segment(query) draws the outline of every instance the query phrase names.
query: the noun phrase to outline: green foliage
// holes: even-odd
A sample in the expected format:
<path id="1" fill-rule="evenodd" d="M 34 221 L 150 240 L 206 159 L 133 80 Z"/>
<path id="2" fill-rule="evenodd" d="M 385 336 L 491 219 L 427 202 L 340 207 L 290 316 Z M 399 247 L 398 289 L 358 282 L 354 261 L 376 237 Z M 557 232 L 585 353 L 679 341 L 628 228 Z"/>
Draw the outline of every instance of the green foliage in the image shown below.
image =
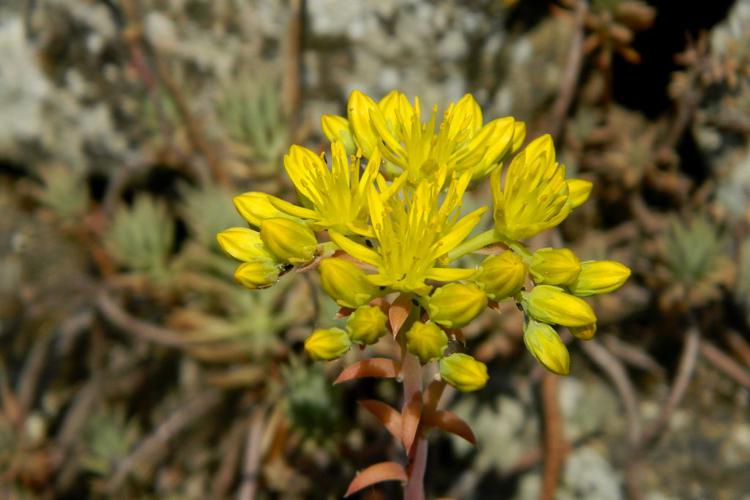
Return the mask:
<path id="1" fill-rule="evenodd" d="M 723 254 L 726 244 L 726 240 L 720 228 L 704 216 L 697 216 L 687 223 L 683 223 L 674 218 L 671 222 L 665 242 L 664 258 L 674 280 L 687 285 L 695 285 L 716 269 L 719 257 Z"/>
<path id="2" fill-rule="evenodd" d="M 122 407 L 107 412 L 103 411 L 91 416 L 87 422 L 82 434 L 85 450 L 81 457 L 83 468 L 89 472 L 104 476 L 109 474 L 113 465 L 119 460 L 126 456 L 139 437 L 139 430 L 137 424 L 133 421 L 127 421 Z"/>
<path id="3" fill-rule="evenodd" d="M 89 203 L 89 195 L 88 188 L 80 172 L 61 165 L 55 164 L 41 169 L 39 173 L 41 183 L 37 188 L 35 194 L 40 203 L 54 211 L 60 218 L 69 219 L 78 216 L 84 213 Z"/>
<path id="4" fill-rule="evenodd" d="M 241 77 L 223 92 L 222 98 L 218 104 L 219 117 L 223 126 L 232 139 L 252 148 L 254 154 L 262 160 L 270 162 L 280 158 L 287 146 L 288 138 L 288 125 L 280 104 L 278 86 L 271 84 L 248 84 L 248 78 Z"/>
<path id="5" fill-rule="evenodd" d="M 340 428 L 343 417 L 340 392 L 336 386 L 332 386 L 322 366 L 318 364 L 305 365 L 297 359 L 292 358 L 289 365 L 283 368 L 282 372 L 285 383 L 285 396 L 287 414 L 292 423 L 293 428 L 306 437 L 319 441 L 328 440 Z"/>
<path id="6" fill-rule="evenodd" d="M 223 189 L 215 186 L 194 187 L 183 183 L 179 190 L 183 200 L 178 211 L 185 221 L 192 235 L 202 244 L 215 250 L 220 250 L 216 240 L 216 234 L 228 227 L 239 226 L 245 226 L 246 224 L 233 207 L 231 195 Z"/>
<path id="7" fill-rule="evenodd" d="M 146 274 L 154 278 L 163 277 L 166 272 L 168 257 L 172 250 L 174 239 L 174 223 L 164 204 L 156 201 L 151 196 L 142 194 L 136 197 L 131 207 L 120 207 L 115 214 L 112 224 L 106 236 L 106 244 L 109 250 L 118 262 L 133 271 Z"/>

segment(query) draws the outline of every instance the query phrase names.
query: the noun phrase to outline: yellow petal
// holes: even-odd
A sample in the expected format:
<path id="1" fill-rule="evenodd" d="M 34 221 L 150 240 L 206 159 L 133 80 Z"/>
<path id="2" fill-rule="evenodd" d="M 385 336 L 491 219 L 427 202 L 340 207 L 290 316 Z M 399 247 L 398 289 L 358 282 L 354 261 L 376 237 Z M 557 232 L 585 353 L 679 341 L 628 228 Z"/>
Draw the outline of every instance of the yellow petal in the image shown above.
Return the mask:
<path id="1" fill-rule="evenodd" d="M 583 204 L 589 198 L 593 185 L 590 181 L 579 179 L 569 179 L 567 181 L 569 193 L 569 201 L 571 208 L 575 208 Z"/>
<path id="2" fill-rule="evenodd" d="M 365 246 L 355 242 L 339 233 L 335 231 L 329 231 L 329 235 L 335 244 L 345 252 L 354 258 L 377 267 L 381 261 L 380 257 L 376 252 Z"/>

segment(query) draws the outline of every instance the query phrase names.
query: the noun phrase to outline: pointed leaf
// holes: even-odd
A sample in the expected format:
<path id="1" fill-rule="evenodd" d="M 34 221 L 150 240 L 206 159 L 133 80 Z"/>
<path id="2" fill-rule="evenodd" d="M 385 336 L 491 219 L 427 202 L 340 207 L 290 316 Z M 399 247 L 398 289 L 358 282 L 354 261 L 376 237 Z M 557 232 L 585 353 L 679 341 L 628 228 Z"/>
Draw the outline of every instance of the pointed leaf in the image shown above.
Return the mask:
<path id="1" fill-rule="evenodd" d="M 362 400 L 357 402 L 376 417 L 396 439 L 401 439 L 402 429 L 402 421 L 401 414 L 395 409 L 383 402 L 375 400 Z"/>
<path id="2" fill-rule="evenodd" d="M 468 424 L 459 417 L 453 413 L 448 411 L 436 411 L 430 414 L 426 422 L 428 426 L 439 428 L 445 431 L 456 435 L 464 439 L 473 445 L 476 445 L 476 439 L 473 432 Z"/>
<path id="3" fill-rule="evenodd" d="M 423 399 L 424 412 L 428 413 L 434 412 L 443 393 L 446 383 L 443 379 L 439 380 L 433 380 L 424 392 Z"/>
<path id="4" fill-rule="evenodd" d="M 402 421 L 402 442 L 409 456 L 413 445 L 415 443 L 419 428 L 419 425 L 422 413 L 422 396 L 421 392 L 416 392 L 405 406 L 401 415 Z"/>
<path id="5" fill-rule="evenodd" d="M 400 481 L 405 482 L 408 478 L 405 470 L 403 466 L 395 462 L 382 462 L 373 465 L 360 472 L 351 482 L 347 491 L 344 496 L 347 497 L 362 489 L 377 483 L 385 481 Z"/>
<path id="6" fill-rule="evenodd" d="M 395 378 L 398 374 L 400 370 L 399 364 L 392 360 L 384 358 L 371 358 L 356 363 L 345 368 L 334 382 L 334 385 L 344 382 L 356 379 L 369 377 L 380 378 Z"/>
<path id="7" fill-rule="evenodd" d="M 388 313 L 390 326 L 394 337 L 396 337 L 411 312 L 412 306 L 411 299 L 408 294 L 401 293 L 391 305 Z"/>

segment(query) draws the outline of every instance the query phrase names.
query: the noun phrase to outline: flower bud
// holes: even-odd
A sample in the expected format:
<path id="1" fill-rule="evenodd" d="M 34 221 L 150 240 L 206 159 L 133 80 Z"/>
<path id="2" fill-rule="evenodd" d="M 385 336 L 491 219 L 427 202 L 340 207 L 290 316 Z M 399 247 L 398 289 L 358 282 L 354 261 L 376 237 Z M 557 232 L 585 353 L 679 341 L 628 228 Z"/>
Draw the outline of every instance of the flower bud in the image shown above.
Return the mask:
<path id="1" fill-rule="evenodd" d="M 270 195 L 260 192 L 248 192 L 234 197 L 233 200 L 235 206 L 240 215 L 252 225 L 256 227 L 260 226 L 262 221 L 271 218 L 283 217 L 286 215 L 271 204 Z"/>
<path id="2" fill-rule="evenodd" d="M 528 321 L 524 328 L 523 340 L 528 350 L 545 368 L 554 373 L 561 375 L 568 375 L 570 367 L 570 357 L 566 347 L 555 330 L 549 324 L 538 322 L 532 319 Z"/>
<path id="3" fill-rule="evenodd" d="M 363 306 L 356 309 L 349 318 L 347 322 L 347 326 L 351 340 L 357 343 L 368 345 L 374 344 L 389 331 L 386 326 L 387 317 L 379 307 L 369 306 Z"/>
<path id="4" fill-rule="evenodd" d="M 569 192 L 569 196 L 568 201 L 572 209 L 575 208 L 583 204 L 589 198 L 593 185 L 590 181 L 579 179 L 567 179 L 567 184 Z"/>
<path id="5" fill-rule="evenodd" d="M 426 299 L 426 306 L 432 321 L 448 328 L 459 328 L 468 324 L 482 312 L 487 307 L 487 295 L 475 284 L 451 283 L 436 289 L 432 295 Z"/>
<path id="6" fill-rule="evenodd" d="M 523 287 L 527 268 L 521 257 L 511 251 L 506 251 L 500 254 L 488 257 L 481 264 L 479 273 L 474 280 L 485 292 L 492 300 L 501 300 L 515 294 Z"/>
<path id="7" fill-rule="evenodd" d="M 571 250 L 564 248 L 544 248 L 536 251 L 532 256 L 529 268 L 534 281 L 538 284 L 563 285 L 572 283 L 577 278 L 581 268 L 580 261 Z"/>
<path id="8" fill-rule="evenodd" d="M 314 331 L 304 342 L 304 349 L 314 360 L 331 360 L 339 358 L 347 352 L 350 348 L 351 342 L 347 332 L 339 328 L 330 328 L 328 329 L 319 329 Z"/>
<path id="9" fill-rule="evenodd" d="M 313 231 L 303 223 L 296 220 L 284 218 L 273 218 L 262 221 L 260 231 L 261 238 L 270 252 L 279 259 L 295 265 L 304 265 L 313 260 L 316 250 L 317 240 Z"/>
<path id="10" fill-rule="evenodd" d="M 580 340 L 589 340 L 594 337 L 597 329 L 596 323 L 591 324 L 578 327 L 570 327 L 568 328 L 572 335 L 573 335 Z"/>
<path id="11" fill-rule="evenodd" d="M 335 115 L 321 115 L 321 121 L 322 129 L 324 134 L 331 143 L 337 142 L 341 142 L 346 150 L 347 154 L 351 155 L 356 152 L 356 146 L 347 119 L 343 117 Z"/>
<path id="12" fill-rule="evenodd" d="M 342 258 L 327 258 L 320 261 L 319 270 L 323 290 L 341 306 L 353 309 L 367 303 L 377 295 L 378 289 L 367 280 L 365 272 L 354 263 Z"/>
<path id="13" fill-rule="evenodd" d="M 259 233 L 248 228 L 235 227 L 222 231 L 217 234 L 217 240 L 222 250 L 232 257 L 243 262 L 249 262 L 257 260 L 273 260 L 273 257 L 264 246 Z"/>
<path id="14" fill-rule="evenodd" d="M 631 273 L 630 269 L 619 262 L 613 261 L 587 261 L 582 263 L 581 267 L 581 271 L 578 277 L 569 287 L 570 291 L 576 295 L 583 296 L 588 296 L 612 292 L 622 286 L 629 277 Z"/>
<path id="15" fill-rule="evenodd" d="M 531 292 L 524 294 L 524 302 L 528 313 L 534 318 L 545 323 L 558 324 L 565 326 L 584 326 L 596 322 L 596 316 L 588 303 L 581 299 L 567 293 L 562 288 L 546 285 L 540 285 L 533 288 Z"/>
<path id="16" fill-rule="evenodd" d="M 471 392 L 484 388 L 489 378 L 487 368 L 485 364 L 466 354 L 460 353 L 455 353 L 443 358 L 439 361 L 439 369 L 441 377 L 450 385 L 463 392 Z"/>
<path id="17" fill-rule="evenodd" d="M 444 331 L 434 323 L 430 322 L 425 323 L 419 322 L 415 322 L 406 334 L 407 350 L 418 357 L 422 363 L 426 363 L 430 361 L 441 357 L 448 344 L 448 338 Z"/>
<path id="18" fill-rule="evenodd" d="M 271 259 L 258 259 L 241 264 L 235 271 L 234 276 L 236 281 L 242 285 L 250 289 L 259 289 L 269 287 L 278 281 L 279 273 L 278 265 Z"/>

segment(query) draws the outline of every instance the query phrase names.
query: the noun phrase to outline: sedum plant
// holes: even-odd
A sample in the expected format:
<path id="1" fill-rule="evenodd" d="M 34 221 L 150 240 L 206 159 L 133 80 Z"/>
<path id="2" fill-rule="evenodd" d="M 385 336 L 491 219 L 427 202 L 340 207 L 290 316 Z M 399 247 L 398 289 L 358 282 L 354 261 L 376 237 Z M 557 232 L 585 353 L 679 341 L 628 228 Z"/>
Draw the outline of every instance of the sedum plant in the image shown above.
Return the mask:
<path id="1" fill-rule="evenodd" d="M 408 463 L 385 462 L 368 467 L 351 482 L 347 495 L 380 481 L 401 480 L 407 499 L 422 499 L 427 450 L 426 432 L 438 427 L 474 442 L 469 426 L 452 413 L 436 409 L 446 383 L 465 392 L 483 389 L 489 379 L 487 367 L 464 350 L 461 329 L 502 300 L 515 300 L 525 317 L 524 342 L 531 353 L 545 368 L 561 375 L 569 372 L 569 355 L 555 328 L 562 325 L 584 341 L 594 336 L 597 316 L 583 297 L 612 292 L 622 285 L 631 271 L 615 261 L 580 261 L 568 248 L 527 249 L 523 241 L 558 225 L 587 198 L 592 186 L 588 181 L 565 178 L 565 167 L 557 162 L 551 137 L 542 135 L 523 148 L 525 125 L 508 116 L 484 123 L 480 107 L 470 94 L 450 105 L 439 120 L 436 107 L 424 116 L 418 97 L 412 105 L 403 93 L 393 91 L 378 102 L 355 90 L 349 98 L 346 117 L 323 115 L 322 126 L 331 143 L 330 156 L 292 145 L 283 164 L 300 197 L 298 205 L 258 191 L 236 196 L 235 206 L 251 227 L 232 227 L 218 234 L 218 242 L 225 252 L 240 262 L 234 275 L 239 283 L 254 290 L 273 286 L 280 276 L 291 271 L 318 270 L 322 289 L 341 307 L 340 316 L 348 317 L 346 328 L 317 329 L 305 340 L 305 350 L 316 361 L 342 358 L 352 347 L 392 341 L 398 356 L 365 358 L 344 369 L 337 383 L 363 377 L 394 378 L 404 386 L 401 411 L 379 401 L 362 402 L 404 446 Z M 494 203 L 462 214 L 462 201 L 467 191 L 489 180 Z M 472 236 L 484 213 L 491 210 L 494 227 Z M 490 254 L 475 266 L 466 266 L 464 256 L 479 252 Z M 438 374 L 425 388 L 422 380 L 429 369 Z"/>

